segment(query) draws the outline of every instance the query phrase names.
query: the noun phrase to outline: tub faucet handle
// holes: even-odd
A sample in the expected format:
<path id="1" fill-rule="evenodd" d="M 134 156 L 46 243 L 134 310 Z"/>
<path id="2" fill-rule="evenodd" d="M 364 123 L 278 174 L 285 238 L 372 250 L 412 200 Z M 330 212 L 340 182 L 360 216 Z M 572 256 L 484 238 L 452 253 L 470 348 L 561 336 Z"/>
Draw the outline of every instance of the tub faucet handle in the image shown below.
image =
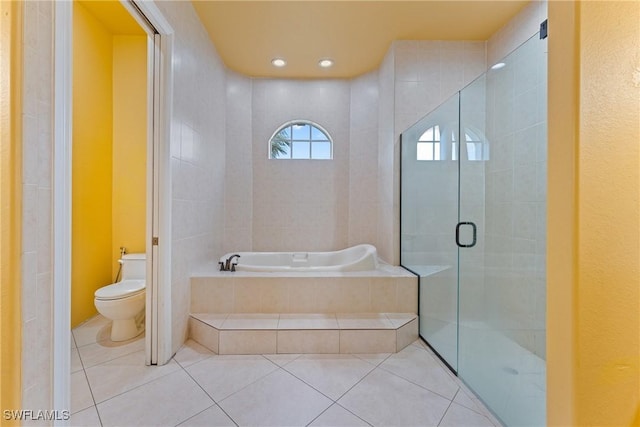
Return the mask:
<path id="1" fill-rule="evenodd" d="M 225 270 L 225 266 L 224 262 L 221 261 L 219 262 L 218 263 L 220 267 L 219 271 L 227 271 Z"/>
<path id="2" fill-rule="evenodd" d="M 236 262 L 234 263 L 232 263 L 231 266 L 231 271 L 234 272 L 236 271 L 236 266 L 239 264 Z"/>
<path id="3" fill-rule="evenodd" d="M 231 270 L 231 264 L 234 258 L 240 258 L 240 255 L 238 254 L 233 254 L 235 255 L 231 255 L 226 261 L 224 267 L 225 267 L 225 271 L 234 271 L 236 270 Z"/>

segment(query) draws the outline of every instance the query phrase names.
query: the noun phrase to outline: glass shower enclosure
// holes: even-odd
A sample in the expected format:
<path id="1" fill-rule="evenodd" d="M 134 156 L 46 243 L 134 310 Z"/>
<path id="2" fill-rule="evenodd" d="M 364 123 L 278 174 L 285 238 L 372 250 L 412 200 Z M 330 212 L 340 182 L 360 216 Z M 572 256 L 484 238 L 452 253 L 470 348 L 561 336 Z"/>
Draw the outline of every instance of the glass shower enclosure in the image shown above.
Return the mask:
<path id="1" fill-rule="evenodd" d="M 401 264 L 419 276 L 420 335 L 443 360 L 484 402 L 505 425 L 545 425 L 545 380 L 546 294 L 546 41 L 535 36 L 529 40 L 491 69 L 404 132 L 401 137 Z"/>

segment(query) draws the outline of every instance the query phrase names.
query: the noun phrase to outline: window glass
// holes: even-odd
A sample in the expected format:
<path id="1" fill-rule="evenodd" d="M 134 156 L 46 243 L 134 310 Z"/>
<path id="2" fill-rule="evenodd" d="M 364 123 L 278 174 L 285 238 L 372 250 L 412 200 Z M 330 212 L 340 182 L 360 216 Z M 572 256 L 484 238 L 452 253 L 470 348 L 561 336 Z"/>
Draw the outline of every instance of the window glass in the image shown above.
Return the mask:
<path id="1" fill-rule="evenodd" d="M 310 126 L 306 124 L 295 124 L 292 126 L 293 132 L 293 140 L 310 140 Z"/>
<path id="2" fill-rule="evenodd" d="M 434 125 L 423 132 L 417 143 L 417 150 L 416 159 L 424 161 L 434 161 L 450 159 L 456 161 L 458 157 L 458 149 L 456 141 L 456 134 L 457 130 L 453 130 L 446 126 Z M 489 146 L 488 141 L 482 139 L 477 131 L 467 128 L 464 135 L 465 137 L 461 149 L 466 150 L 466 159 L 472 161 L 481 161 L 489 159 Z M 442 136 L 446 140 L 440 140 Z"/>
<path id="3" fill-rule="evenodd" d="M 331 141 L 313 141 L 312 150 L 312 158 L 317 159 L 331 159 Z"/>
<path id="4" fill-rule="evenodd" d="M 312 132 L 311 137 L 311 139 L 315 141 L 321 140 L 323 141 L 327 141 L 328 139 L 327 135 L 319 129 L 315 127 L 310 128 Z"/>
<path id="5" fill-rule="evenodd" d="M 333 159 L 332 141 L 329 135 L 321 126 L 309 121 L 301 120 L 287 122 L 283 125 L 274 133 L 269 142 L 269 158 L 274 159 Z"/>
<path id="6" fill-rule="evenodd" d="M 293 141 L 292 146 L 292 159 L 307 159 L 311 158 L 310 155 L 310 141 Z"/>

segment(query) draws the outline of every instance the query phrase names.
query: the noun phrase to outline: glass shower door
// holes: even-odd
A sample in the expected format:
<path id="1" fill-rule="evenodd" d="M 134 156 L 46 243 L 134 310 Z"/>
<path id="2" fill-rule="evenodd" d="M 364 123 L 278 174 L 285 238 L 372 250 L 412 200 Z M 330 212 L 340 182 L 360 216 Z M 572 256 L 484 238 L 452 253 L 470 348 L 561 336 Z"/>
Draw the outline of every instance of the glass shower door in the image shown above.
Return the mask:
<path id="1" fill-rule="evenodd" d="M 457 370 L 457 344 L 458 258 L 457 249 L 452 233 L 458 221 L 458 181 L 457 146 L 459 122 L 459 95 L 457 94 L 402 134 L 401 209 L 401 264 L 419 276 L 419 310 L 420 334 L 430 345 L 453 369 Z"/>
<path id="2" fill-rule="evenodd" d="M 544 262 L 546 247 L 546 42 L 535 36 L 501 61 L 505 64 L 501 69 L 492 70 L 460 92 L 461 121 L 466 147 L 460 149 L 460 216 L 462 221 L 475 222 L 477 230 L 477 244 L 473 247 L 459 249 L 459 334 L 458 375 L 506 425 L 533 426 L 545 425 L 545 327 L 546 275 Z"/>

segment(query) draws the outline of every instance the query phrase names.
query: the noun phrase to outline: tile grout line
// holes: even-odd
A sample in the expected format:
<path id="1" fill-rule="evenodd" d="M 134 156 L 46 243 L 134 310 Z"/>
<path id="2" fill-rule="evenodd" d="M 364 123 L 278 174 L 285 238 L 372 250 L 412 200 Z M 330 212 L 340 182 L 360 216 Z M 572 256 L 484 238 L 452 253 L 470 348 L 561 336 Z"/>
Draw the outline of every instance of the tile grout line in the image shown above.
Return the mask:
<path id="1" fill-rule="evenodd" d="M 226 396 L 219 401 L 221 402 L 242 391 L 248 387 L 274 373 L 283 368 L 272 361 L 262 355 L 259 355 L 277 367 L 275 369 L 260 377 L 248 384 L 234 392 Z M 214 399 L 207 393 L 208 396 L 212 398 L 212 400 L 222 408 L 216 400 Z M 200 384 L 194 379 L 199 386 Z"/>
<path id="2" fill-rule="evenodd" d="M 136 350 L 129 353 L 123 354 L 113 358 L 104 361 L 88 367 L 84 368 L 84 362 L 82 362 L 82 357 L 80 356 L 81 361 L 83 364 L 83 369 L 87 370 L 90 369 L 101 366 L 114 361 L 125 357 L 130 356 L 135 353 L 142 352 L 140 351 L 145 351 L 145 349 L 139 349 L 141 350 Z"/>
<path id="3" fill-rule="evenodd" d="M 85 368 L 84 363 L 80 354 L 79 348 L 76 341 L 72 329 L 71 336 L 74 342 L 75 346 L 74 350 L 77 352 L 78 356 L 82 369 L 83 374 L 91 395 L 93 405 L 88 408 L 82 409 L 85 410 L 93 407 L 96 413 L 99 422 L 101 427 L 103 424 L 100 415 L 92 388 Z M 77 411 L 76 414 L 80 412 L 82 411 Z M 76 371 L 79 372 L 81 371 Z"/>
<path id="4" fill-rule="evenodd" d="M 84 375 L 86 382 L 90 392 L 93 403 L 94 404 L 88 408 L 93 407 L 96 413 L 99 422 L 101 427 L 102 427 L 103 424 L 97 407 L 97 403 L 96 403 L 94 394 L 92 389 L 91 384 L 88 379 L 88 376 L 86 372 L 86 368 L 84 366 L 84 361 L 83 363 L 81 356 L 80 358 L 80 353 L 77 346 L 76 347 L 76 352 L 77 350 L 79 360 L 82 367 L 82 371 Z M 75 336 L 74 338 L 73 337 L 75 343 Z M 76 414 L 80 412 L 79 410 Z"/>
<path id="5" fill-rule="evenodd" d="M 216 406 L 220 407 L 214 402 L 214 403 L 201 411 L 181 421 L 177 424 L 175 424 L 175 427 L 178 427 L 197 416 L 214 407 L 215 406 Z M 232 419 L 231 421 L 238 426 Z"/>
<path id="6" fill-rule="evenodd" d="M 374 365 L 371 370 L 367 373 L 351 387 L 344 392 L 335 400 L 314 386 L 303 379 L 298 377 L 293 373 L 288 370 L 283 366 L 279 368 L 289 374 L 298 380 L 310 387 L 310 388 L 324 396 L 333 403 L 314 418 L 306 425 L 308 426 L 330 408 L 335 405 L 337 405 L 346 410 L 353 415 L 370 425 L 372 425 L 368 422 L 352 412 L 338 403 L 339 398 L 340 399 L 358 384 L 366 377 L 378 367 Z M 366 363 L 370 363 L 362 359 L 358 358 L 352 354 L 348 354 L 351 356 Z M 303 355 L 299 355 L 297 358 L 285 364 L 285 366 L 291 363 L 301 357 Z"/>
<path id="7" fill-rule="evenodd" d="M 473 403 L 475 408 L 471 408 L 456 402 L 454 402 L 486 418 L 493 424 L 494 424 L 492 419 L 493 415 L 483 402 L 475 394 L 465 383 L 444 364 L 440 358 L 435 355 L 430 348 L 419 345 L 416 347 L 426 352 L 431 356 L 431 358 L 437 362 L 441 369 L 443 369 L 448 375 L 455 382 L 461 392 L 462 391 Z M 482 406 L 478 408 L 478 402 Z M 491 417 L 487 415 L 491 413 Z M 469 395 L 470 392 L 472 396 Z"/>
<path id="8" fill-rule="evenodd" d="M 406 381 L 421 388 L 447 400 L 452 401 L 453 401 L 453 398 L 449 398 L 439 392 L 430 389 L 424 386 L 417 383 L 410 379 L 408 379 L 383 367 L 381 366 L 382 362 L 378 367 L 388 373 Z M 461 387 L 457 384 L 455 384 L 458 389 Z M 457 395 L 457 390 L 456 393 Z"/>
<path id="9" fill-rule="evenodd" d="M 130 392 L 150 383 L 178 372 L 180 371 L 177 368 L 175 371 L 169 372 L 159 376 L 160 377 L 153 378 L 140 384 L 139 384 L 132 388 L 121 392 L 106 399 L 100 402 L 95 404 L 97 410 L 97 406 L 124 394 Z M 124 355 L 110 361 L 119 359 L 128 356 L 133 353 L 129 353 L 131 354 Z M 182 368 L 180 364 L 174 361 L 179 368 Z M 166 364 L 161 366 L 168 366 L 171 362 L 171 361 Z M 91 389 L 91 385 L 89 382 L 89 387 L 92 392 L 93 397 L 93 392 Z M 156 369 L 155 365 L 152 369 Z M 146 367 L 148 365 L 142 365 Z M 100 366 L 99 364 L 95 366 Z M 104 363 L 111 362 L 109 361 Z"/>
<path id="10" fill-rule="evenodd" d="M 91 369 L 95 367 L 103 365 L 110 362 L 121 358 L 126 356 L 130 356 L 131 354 L 136 353 L 141 351 L 145 351 L 144 347 L 143 349 L 133 350 L 129 352 L 110 359 L 105 360 L 99 363 L 97 363 L 91 366 L 87 366 L 87 367 L 83 369 Z M 84 367 L 85 363 L 86 362 L 82 361 L 82 357 L 79 351 L 78 350 L 78 354 Z M 99 343 L 91 343 L 93 344 L 88 344 L 90 345 L 97 344 Z M 127 343 L 130 344 L 132 343 Z"/>
<path id="11" fill-rule="evenodd" d="M 141 384 L 139 384 L 132 388 L 121 392 L 102 401 L 96 404 L 96 409 L 99 404 L 103 404 L 115 398 L 123 395 L 144 386 L 149 384 L 155 381 L 166 377 L 170 375 L 176 374 L 180 370 L 176 370 L 163 375 L 159 376 L 161 377 L 154 378 Z M 162 365 L 165 366 L 167 365 Z"/>
<path id="12" fill-rule="evenodd" d="M 315 391 L 321 394 L 327 398 L 332 402 L 334 402 L 329 407 L 333 405 L 333 404 L 338 402 L 335 400 L 321 391 L 317 389 L 312 385 L 305 381 L 304 379 L 300 378 L 293 373 L 287 370 L 283 367 L 280 368 L 284 370 L 284 371 L 303 383 L 310 387 Z"/>
<path id="13" fill-rule="evenodd" d="M 373 427 L 372 424 L 371 424 L 340 404 L 336 401 L 334 401 L 333 404 L 328 407 L 317 416 L 313 419 L 307 424 L 306 423 L 306 427 L 308 427 L 330 409 L 335 406 L 337 406 L 348 412 L 354 416 L 368 425 Z"/>
<path id="14" fill-rule="evenodd" d="M 340 396 L 334 403 L 338 405 L 352 414 L 365 422 L 370 425 L 373 425 L 367 421 L 351 411 L 347 408 L 340 404 L 339 401 L 340 400 L 358 385 L 368 377 L 373 374 L 376 370 L 381 369 L 381 364 L 385 361 L 392 356 L 391 354 L 378 364 L 371 370 L 358 381 L 351 387 Z M 383 371 L 388 372 L 384 368 Z M 368 363 L 368 361 L 364 361 Z"/>
<path id="15" fill-rule="evenodd" d="M 458 405 L 470 410 L 486 418 L 493 424 L 494 424 L 492 420 L 484 413 L 478 408 L 473 398 L 467 395 L 462 386 L 459 386 L 459 390 L 458 391 L 452 400 L 452 402 L 457 404 Z M 459 402 L 455 402 L 455 397 L 460 393 L 461 393 L 465 394 L 467 398 L 471 400 L 475 408 L 471 408 Z"/>
<path id="16" fill-rule="evenodd" d="M 373 426 L 373 425 L 356 414 L 347 408 L 342 405 L 338 402 L 336 402 L 335 405 L 337 405 L 348 412 L 355 416 L 367 424 L 371 426 Z"/>
<path id="17" fill-rule="evenodd" d="M 216 401 L 203 387 L 185 368 L 179 365 L 183 370 L 198 386 L 212 401 L 213 405 L 210 406 L 197 414 L 194 414 L 193 416 L 186 419 L 181 422 L 181 424 L 207 410 L 216 405 L 236 426 L 240 426 Z"/>
<path id="18" fill-rule="evenodd" d="M 453 398 L 449 403 L 449 404 L 446 409 L 443 413 L 438 423 L 437 422 L 437 426 L 441 426 L 440 425 L 444 419 L 447 413 L 453 404 Z M 454 397 L 455 399 L 455 394 Z M 456 393 L 457 395 L 457 392 Z"/>

